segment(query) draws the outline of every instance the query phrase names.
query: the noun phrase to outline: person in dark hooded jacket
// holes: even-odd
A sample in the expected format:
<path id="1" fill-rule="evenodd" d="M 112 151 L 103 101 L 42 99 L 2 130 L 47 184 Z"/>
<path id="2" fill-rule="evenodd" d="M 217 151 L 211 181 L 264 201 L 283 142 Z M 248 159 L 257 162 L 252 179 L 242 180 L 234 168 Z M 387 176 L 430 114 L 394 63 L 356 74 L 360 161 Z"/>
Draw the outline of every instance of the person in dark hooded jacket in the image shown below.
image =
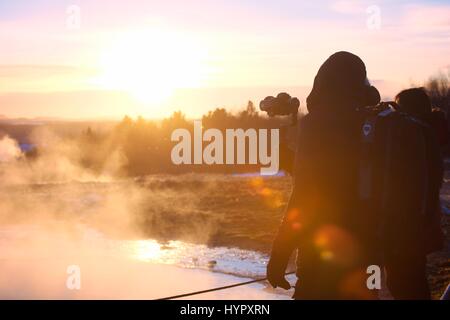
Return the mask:
<path id="1" fill-rule="evenodd" d="M 291 288 L 284 276 L 291 254 L 297 250 L 297 280 L 294 299 L 378 299 L 378 291 L 368 287 L 368 271 L 371 266 L 382 267 L 386 260 L 392 261 L 399 253 L 404 251 L 407 243 L 417 235 L 414 223 L 402 227 L 402 223 L 410 213 L 420 206 L 422 173 L 415 176 L 414 172 L 421 172 L 422 158 L 416 155 L 421 152 L 412 139 L 416 133 L 418 142 L 420 133 L 415 124 L 408 121 L 401 122 L 392 131 L 395 138 L 389 138 L 394 160 L 389 165 L 389 170 L 379 169 L 373 175 L 380 183 L 375 184 L 380 205 L 372 205 L 372 197 L 361 197 L 361 162 L 366 156 L 361 143 L 361 134 L 366 115 L 360 108 L 377 105 L 380 101 L 380 96 L 376 88 L 369 84 L 364 63 L 359 57 L 348 52 L 337 52 L 328 58 L 320 68 L 315 78 L 313 88 L 307 99 L 308 114 L 300 121 L 296 158 L 293 190 L 282 222 L 273 244 L 271 255 L 267 268 L 268 281 L 275 287 Z M 405 166 L 401 163 L 411 158 L 411 165 Z M 408 132 L 408 141 L 400 138 Z M 375 157 L 384 152 L 374 152 Z M 392 177 L 387 171 L 395 173 Z M 371 132 L 368 125 L 367 133 Z M 388 178 L 382 180 L 379 176 Z"/>
<path id="2" fill-rule="evenodd" d="M 396 97 L 397 109 L 420 122 L 425 143 L 426 167 L 427 173 L 424 218 L 421 225 L 423 237 L 418 237 L 409 245 L 418 249 L 399 259 L 395 257 L 386 262 L 388 272 L 387 276 L 391 283 L 391 290 L 396 297 L 406 299 L 410 298 L 423 299 L 431 298 L 426 275 L 426 258 L 427 254 L 443 249 L 444 237 L 440 224 L 441 220 L 441 212 L 439 196 L 443 180 L 444 171 L 441 150 L 441 141 L 440 137 L 442 128 L 436 117 L 437 113 L 433 111 L 429 97 L 423 88 L 412 88 L 401 91 Z"/>
<path id="3" fill-rule="evenodd" d="M 423 123 L 424 136 L 426 140 L 428 169 L 429 175 L 427 207 L 427 214 L 428 218 L 424 227 L 427 234 L 425 254 L 431 253 L 443 249 L 444 236 L 440 226 L 441 216 L 440 200 L 439 197 L 443 181 L 444 175 L 443 159 L 441 149 L 446 144 L 445 139 L 448 135 L 446 126 L 447 120 L 441 118 L 442 114 L 435 109 L 433 110 L 430 99 L 424 88 L 412 88 L 401 91 L 396 97 L 396 102 L 398 110 L 412 116 Z"/>

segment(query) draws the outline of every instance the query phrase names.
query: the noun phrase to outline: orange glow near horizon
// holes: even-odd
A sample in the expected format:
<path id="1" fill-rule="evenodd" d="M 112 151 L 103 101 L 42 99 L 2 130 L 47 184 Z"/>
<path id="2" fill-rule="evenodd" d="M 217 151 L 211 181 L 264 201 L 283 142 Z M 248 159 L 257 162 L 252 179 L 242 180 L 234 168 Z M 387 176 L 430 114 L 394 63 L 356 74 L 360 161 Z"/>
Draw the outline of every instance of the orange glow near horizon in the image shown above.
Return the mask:
<path id="1" fill-rule="evenodd" d="M 121 118 L 125 115 L 160 119 L 180 110 L 190 118 L 197 118 L 217 107 L 226 107 L 230 112 L 243 108 L 249 99 L 256 103 L 264 97 L 286 91 L 300 99 L 304 111 L 305 101 L 320 65 L 334 52 L 343 50 L 358 54 L 366 64 L 369 79 L 381 92 L 382 97 L 390 100 L 401 90 L 413 86 L 422 86 L 432 75 L 450 73 L 449 3 L 418 0 L 410 2 L 383 2 L 379 4 L 380 24 L 376 29 L 369 28 L 370 14 L 367 9 L 374 4 L 370 1 L 336 0 L 304 1 L 282 0 L 278 2 L 225 0 L 214 1 L 194 0 L 188 2 L 177 0 L 170 1 L 110 0 L 106 8 L 104 2 L 95 0 L 79 3 L 78 10 L 70 11 L 66 3 L 41 0 L 0 2 L 0 107 L 0 115 L 19 117 L 102 118 Z M 68 21 L 79 23 L 74 29 Z M 74 12 L 80 14 L 80 19 L 72 16 Z"/>

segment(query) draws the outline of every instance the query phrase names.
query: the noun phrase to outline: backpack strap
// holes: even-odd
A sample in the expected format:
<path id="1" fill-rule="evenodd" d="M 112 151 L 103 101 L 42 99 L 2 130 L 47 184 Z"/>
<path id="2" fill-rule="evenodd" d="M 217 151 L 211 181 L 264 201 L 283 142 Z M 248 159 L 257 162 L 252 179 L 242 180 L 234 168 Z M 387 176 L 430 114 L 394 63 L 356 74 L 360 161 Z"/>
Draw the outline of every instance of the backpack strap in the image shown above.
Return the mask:
<path id="1" fill-rule="evenodd" d="M 358 175 L 359 179 L 358 184 L 358 192 L 361 200 L 370 200 L 373 196 L 373 186 L 375 159 L 374 149 L 376 129 L 377 122 L 382 118 L 385 118 L 394 113 L 396 111 L 390 106 L 385 106 L 381 111 L 377 110 L 374 112 L 370 112 L 363 123 L 360 134 L 361 150 L 360 162 Z M 391 147 L 387 145 L 386 152 L 385 166 L 388 166 L 390 161 L 390 155 Z M 389 145 L 391 138 L 389 131 L 387 141 Z"/>
<path id="2" fill-rule="evenodd" d="M 383 164 L 382 166 L 384 170 L 383 171 L 384 175 L 383 175 L 381 195 L 381 209 L 382 211 L 386 210 L 387 205 L 390 192 L 390 188 L 389 184 L 391 173 L 391 169 L 393 146 L 393 138 L 392 140 L 393 132 L 393 125 L 392 121 L 387 121 L 386 134 L 384 142 L 385 144 Z M 389 108 L 383 111 L 378 114 L 379 117 L 385 118 L 394 114 L 396 112 L 390 105 Z"/>
<path id="3" fill-rule="evenodd" d="M 359 168 L 358 177 L 359 175 L 358 190 L 359 196 L 361 200 L 367 200 L 371 198 L 372 192 L 372 180 L 373 170 L 372 159 L 371 155 L 372 145 L 374 141 L 375 130 L 376 120 L 376 116 L 372 115 L 365 120 L 362 126 L 361 131 L 360 137 L 361 143 L 361 151 Z"/>
<path id="4" fill-rule="evenodd" d="M 427 151 L 427 144 L 431 143 L 427 140 L 425 131 L 430 127 L 425 123 L 415 118 L 410 116 L 406 116 L 408 120 L 414 122 L 420 129 L 420 133 L 419 137 L 420 141 L 420 145 L 422 149 L 422 159 L 424 176 L 423 177 L 424 181 L 423 182 L 424 189 L 422 201 L 422 205 L 421 212 L 424 218 L 427 214 L 429 204 L 428 201 L 428 197 L 430 190 L 430 175 L 431 173 L 428 165 L 431 160 Z"/>

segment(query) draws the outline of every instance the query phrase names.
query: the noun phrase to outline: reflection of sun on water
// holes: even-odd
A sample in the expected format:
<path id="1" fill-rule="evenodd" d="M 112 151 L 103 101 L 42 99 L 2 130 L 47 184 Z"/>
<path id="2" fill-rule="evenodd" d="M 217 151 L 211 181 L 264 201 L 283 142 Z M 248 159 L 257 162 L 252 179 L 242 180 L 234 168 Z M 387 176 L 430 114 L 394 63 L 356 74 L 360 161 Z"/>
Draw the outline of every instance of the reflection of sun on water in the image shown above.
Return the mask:
<path id="1" fill-rule="evenodd" d="M 141 241 L 135 241 L 133 244 L 133 251 L 134 257 L 138 260 L 148 261 L 149 260 L 157 260 L 158 258 L 161 254 L 161 250 L 160 246 L 157 242 L 153 241 L 143 240 L 139 240 Z"/>
<path id="2" fill-rule="evenodd" d="M 207 69 L 206 57 L 208 52 L 197 42 L 183 35 L 164 31 L 160 29 L 127 33 L 117 36 L 112 44 L 101 54 L 100 63 L 101 75 L 93 81 L 104 89 L 126 91 L 142 103 L 153 105 L 160 104 L 170 97 L 177 88 L 188 88 L 197 87 L 205 80 Z"/>

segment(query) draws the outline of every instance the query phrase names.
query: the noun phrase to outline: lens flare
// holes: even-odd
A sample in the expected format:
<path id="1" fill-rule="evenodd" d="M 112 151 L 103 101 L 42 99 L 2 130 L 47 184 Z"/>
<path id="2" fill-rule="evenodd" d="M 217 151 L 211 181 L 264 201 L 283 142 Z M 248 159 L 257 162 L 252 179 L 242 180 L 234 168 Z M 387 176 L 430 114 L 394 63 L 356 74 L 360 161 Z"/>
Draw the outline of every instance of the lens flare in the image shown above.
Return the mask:
<path id="1" fill-rule="evenodd" d="M 350 266 L 358 260 L 359 252 L 357 244 L 352 235 L 344 229 L 334 225 L 324 225 L 316 233 L 314 239 L 314 244 L 319 251 L 322 259 L 328 261 L 332 261 L 332 262 L 342 266 Z"/>
<path id="2" fill-rule="evenodd" d="M 368 300 L 373 299 L 377 299 L 377 290 L 368 290 L 366 283 L 367 275 L 363 270 L 356 270 L 349 273 L 342 281 L 340 285 L 340 291 L 343 298 L 347 299 Z"/>
<path id="3" fill-rule="evenodd" d="M 260 177 L 257 177 L 250 180 L 249 184 L 257 195 L 261 196 L 262 200 L 267 207 L 272 208 L 278 208 L 282 207 L 285 203 L 281 192 L 268 187 L 264 183 L 264 179 Z"/>

